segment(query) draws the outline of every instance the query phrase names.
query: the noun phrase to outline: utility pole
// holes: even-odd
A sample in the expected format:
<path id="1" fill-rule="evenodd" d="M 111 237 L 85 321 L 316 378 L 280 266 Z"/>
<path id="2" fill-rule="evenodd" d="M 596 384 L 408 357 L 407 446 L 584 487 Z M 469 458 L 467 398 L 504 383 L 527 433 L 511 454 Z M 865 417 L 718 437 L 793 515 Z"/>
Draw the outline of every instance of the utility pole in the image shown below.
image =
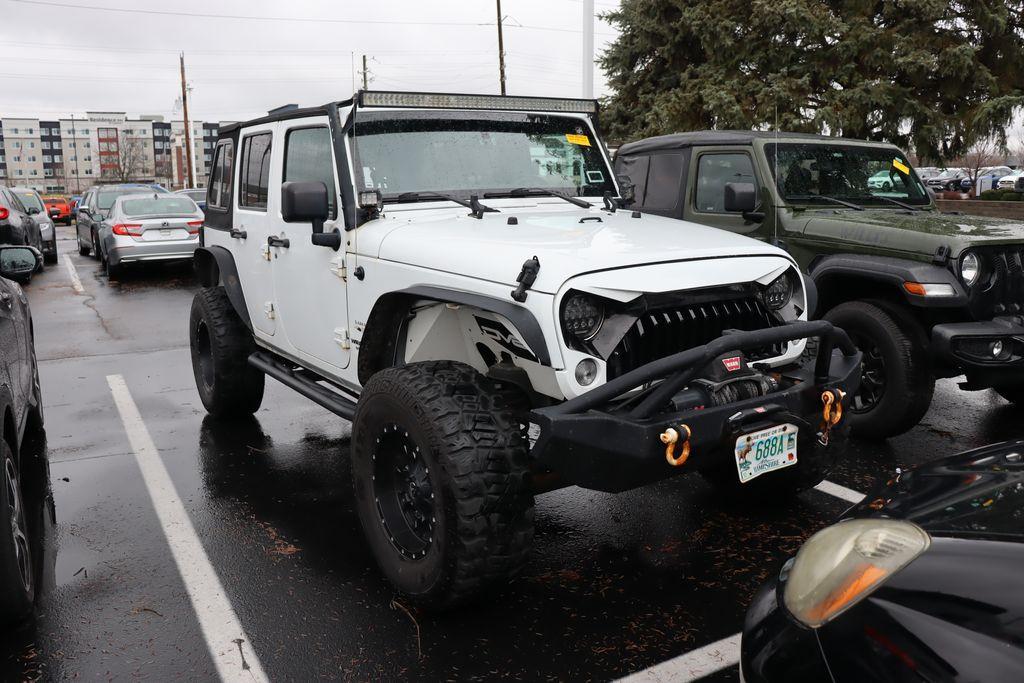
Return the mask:
<path id="1" fill-rule="evenodd" d="M 503 21 L 501 7 L 501 0 L 496 0 L 497 6 L 497 20 L 498 42 L 499 75 L 500 83 L 500 94 L 505 96 L 506 92 L 505 55 L 503 44 Z"/>
<path id="2" fill-rule="evenodd" d="M 183 51 L 180 55 L 180 63 L 181 83 L 184 124 L 185 145 L 186 149 L 186 164 L 187 172 L 186 187 L 190 189 L 194 188 L 194 179 L 192 163 L 193 152 L 191 142 L 191 132 L 188 111 L 188 96 L 185 73 L 184 58 Z"/>
<path id="3" fill-rule="evenodd" d="M 361 75 L 362 73 L 363 90 L 368 90 L 368 78 L 367 55 L 363 53 L 362 58 L 362 67 Z"/>
<path id="4" fill-rule="evenodd" d="M 583 23 L 582 30 L 582 82 L 583 98 L 591 99 L 594 95 L 593 82 L 594 56 L 594 0 L 582 0 L 582 19 Z"/>
<path id="5" fill-rule="evenodd" d="M 80 152 L 76 138 L 75 119 L 73 114 L 71 114 L 71 136 L 75 151 L 75 160 L 76 194 L 81 194 L 80 187 L 80 182 L 79 159 Z"/>

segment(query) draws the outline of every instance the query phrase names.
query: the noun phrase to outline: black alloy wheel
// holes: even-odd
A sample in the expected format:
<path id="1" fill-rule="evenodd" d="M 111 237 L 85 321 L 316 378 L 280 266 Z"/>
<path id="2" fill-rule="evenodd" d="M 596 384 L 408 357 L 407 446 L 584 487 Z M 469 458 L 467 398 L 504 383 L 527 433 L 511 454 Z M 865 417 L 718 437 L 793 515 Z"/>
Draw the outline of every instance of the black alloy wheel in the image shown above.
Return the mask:
<path id="1" fill-rule="evenodd" d="M 407 432 L 394 423 L 389 423 L 384 426 L 376 440 L 371 456 L 373 472 L 373 493 L 380 520 L 391 542 L 404 558 L 415 559 L 425 556 L 432 542 L 436 523 L 435 494 L 429 476 L 429 468 L 420 447 Z"/>
<path id="2" fill-rule="evenodd" d="M 850 331 L 849 335 L 854 345 L 863 353 L 862 371 L 858 390 L 851 396 L 850 409 L 853 413 L 864 414 L 875 408 L 884 396 L 887 386 L 885 360 L 877 344 L 865 335 Z"/>
<path id="3" fill-rule="evenodd" d="M 33 581 L 30 547 L 29 546 L 24 506 L 19 478 L 13 458 L 4 458 L 3 467 L 3 485 L 6 491 L 12 548 L 14 553 L 14 559 L 20 578 L 22 587 L 27 591 L 32 591 Z"/>

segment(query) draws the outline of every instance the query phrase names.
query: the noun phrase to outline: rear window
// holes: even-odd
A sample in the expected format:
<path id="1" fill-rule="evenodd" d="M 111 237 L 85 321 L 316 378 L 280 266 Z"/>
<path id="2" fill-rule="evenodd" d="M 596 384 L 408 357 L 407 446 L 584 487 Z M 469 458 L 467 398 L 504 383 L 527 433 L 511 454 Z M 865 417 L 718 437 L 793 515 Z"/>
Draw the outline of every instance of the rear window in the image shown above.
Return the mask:
<path id="1" fill-rule="evenodd" d="M 105 211 L 110 209 L 113 205 L 117 198 L 125 195 L 142 194 L 148 194 L 153 195 L 154 189 L 138 188 L 131 189 L 123 189 L 112 191 L 100 191 L 98 194 L 98 207 Z"/>
<path id="2" fill-rule="evenodd" d="M 134 217 L 152 215 L 169 215 L 192 214 L 197 211 L 195 203 L 187 197 L 169 197 L 165 195 L 157 197 L 149 197 L 134 199 L 127 199 L 122 202 L 122 207 L 125 215 Z"/>
<path id="3" fill-rule="evenodd" d="M 41 211 L 45 208 L 44 207 L 38 196 L 32 193 L 16 192 L 25 208 L 34 208 Z"/>

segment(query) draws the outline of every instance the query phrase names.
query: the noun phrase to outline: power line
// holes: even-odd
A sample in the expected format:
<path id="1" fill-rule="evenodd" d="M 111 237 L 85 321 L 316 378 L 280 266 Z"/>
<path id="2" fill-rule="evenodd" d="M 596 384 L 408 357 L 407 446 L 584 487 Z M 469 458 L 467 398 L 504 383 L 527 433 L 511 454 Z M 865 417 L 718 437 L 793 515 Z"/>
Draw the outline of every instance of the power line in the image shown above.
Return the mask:
<path id="1" fill-rule="evenodd" d="M 414 21 L 365 19 L 340 19 L 309 17 L 245 15 L 233 14 L 226 14 L 114 7 L 94 5 L 86 5 L 48 0 L 10 0 L 18 3 L 41 6 L 93 11 L 103 11 L 133 14 L 200 18 L 215 19 L 310 23 L 323 24 L 327 23 L 342 24 L 408 25 L 451 26 L 488 26 L 493 24 L 486 22 Z"/>
<path id="2" fill-rule="evenodd" d="M 179 50 L 167 48 L 70 45 L 65 43 L 57 44 L 48 44 L 35 42 L 9 41 L 5 40 L 3 44 L 58 50 L 75 51 L 126 52 L 136 53 L 143 52 L 177 54 Z M 332 54 L 350 56 L 351 50 L 332 50 L 322 49 L 300 50 L 275 50 L 271 49 L 237 50 L 195 50 L 189 49 L 189 54 L 218 55 L 263 55 L 267 54 L 282 55 L 307 55 Z M 412 55 L 425 54 L 447 55 L 458 54 L 492 54 L 492 50 L 390 50 L 386 49 L 380 50 L 374 48 L 374 54 L 408 54 Z"/>

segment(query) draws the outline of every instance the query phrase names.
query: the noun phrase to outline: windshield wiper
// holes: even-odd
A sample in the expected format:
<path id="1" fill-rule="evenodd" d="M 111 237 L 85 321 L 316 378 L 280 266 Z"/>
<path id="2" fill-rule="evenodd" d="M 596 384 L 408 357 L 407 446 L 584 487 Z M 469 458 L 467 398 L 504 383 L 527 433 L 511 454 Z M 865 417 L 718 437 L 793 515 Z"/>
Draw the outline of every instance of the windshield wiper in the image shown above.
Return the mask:
<path id="1" fill-rule="evenodd" d="M 791 200 L 796 200 L 823 199 L 856 210 L 863 211 L 864 207 L 838 198 L 826 195 L 810 194 L 804 195 L 786 195 L 784 199 Z"/>
<path id="2" fill-rule="evenodd" d="M 576 198 L 565 193 L 550 189 L 534 187 L 524 187 L 498 192 L 491 192 L 483 194 L 484 198 L 515 197 L 524 197 L 533 195 L 550 196 L 559 198 L 569 202 L 581 208 L 592 208 L 593 205 L 584 200 Z"/>
<path id="3" fill-rule="evenodd" d="M 405 192 L 397 195 L 394 199 L 400 202 L 407 201 L 415 201 L 440 199 L 449 201 L 471 209 L 472 213 L 470 214 L 476 218 L 482 218 L 482 214 L 486 212 L 499 212 L 495 208 L 484 205 L 480 203 L 476 195 L 473 195 L 469 200 L 465 200 L 446 193 L 430 192 Z"/>
<path id="4" fill-rule="evenodd" d="M 923 207 L 913 205 L 891 198 L 878 195 L 869 195 L 862 198 L 867 199 L 879 199 L 912 211 L 919 211 L 924 210 Z"/>

